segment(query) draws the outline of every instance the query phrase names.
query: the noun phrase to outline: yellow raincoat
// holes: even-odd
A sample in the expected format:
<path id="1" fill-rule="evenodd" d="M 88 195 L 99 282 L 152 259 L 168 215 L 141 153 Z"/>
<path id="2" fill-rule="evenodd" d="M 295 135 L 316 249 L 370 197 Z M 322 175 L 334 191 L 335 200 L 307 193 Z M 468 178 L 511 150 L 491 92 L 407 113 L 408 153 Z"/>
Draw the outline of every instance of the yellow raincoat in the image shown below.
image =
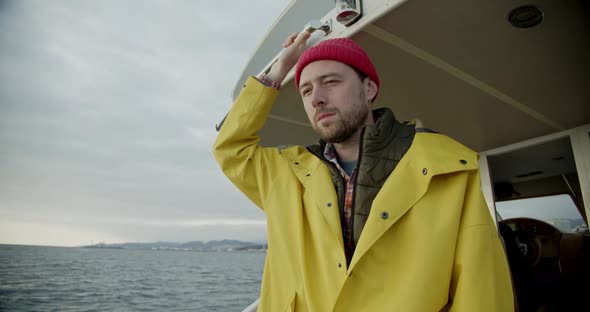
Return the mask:
<path id="1" fill-rule="evenodd" d="M 477 154 L 444 135 L 429 133 L 416 133 L 411 146 L 376 196 L 350 265 L 346 264 L 336 193 L 327 165 L 304 148 L 298 146 L 282 149 L 260 147 L 257 133 L 263 126 L 278 92 L 250 78 L 228 115 L 214 145 L 214 154 L 223 171 L 238 188 L 266 213 L 268 226 L 268 247 L 258 311 L 384 311 L 421 312 L 446 310 L 475 312 L 496 311 L 513 311 L 513 294 L 507 262 L 495 227 L 481 193 Z"/>

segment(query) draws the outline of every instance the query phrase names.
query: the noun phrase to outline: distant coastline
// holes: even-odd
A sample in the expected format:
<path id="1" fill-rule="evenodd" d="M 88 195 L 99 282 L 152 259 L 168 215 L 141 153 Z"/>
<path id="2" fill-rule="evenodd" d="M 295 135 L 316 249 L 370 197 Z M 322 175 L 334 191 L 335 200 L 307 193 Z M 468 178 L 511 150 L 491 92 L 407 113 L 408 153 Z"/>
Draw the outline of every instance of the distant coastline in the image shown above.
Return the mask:
<path id="1" fill-rule="evenodd" d="M 266 252 L 268 245 L 265 243 L 261 243 L 247 242 L 235 240 L 214 240 L 210 241 L 194 241 L 182 243 L 174 242 L 158 242 L 136 243 L 123 243 L 109 244 L 102 242 L 96 244 L 81 246 L 82 248 L 117 249 L 146 250 L 161 250 L 184 251 L 204 251 L 227 252 Z"/>

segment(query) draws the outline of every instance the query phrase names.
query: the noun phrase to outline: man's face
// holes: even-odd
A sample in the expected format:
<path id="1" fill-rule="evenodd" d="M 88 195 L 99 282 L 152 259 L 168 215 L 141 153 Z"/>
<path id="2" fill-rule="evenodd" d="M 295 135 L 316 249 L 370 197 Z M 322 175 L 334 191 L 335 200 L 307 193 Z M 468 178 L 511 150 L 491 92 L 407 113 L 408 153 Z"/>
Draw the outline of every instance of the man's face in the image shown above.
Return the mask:
<path id="1" fill-rule="evenodd" d="M 355 70 L 349 66 L 339 62 L 327 60 L 322 60 L 311 63 L 304 68 L 300 77 L 300 94 L 304 103 L 304 107 L 313 128 L 323 140 L 329 143 L 341 143 L 347 140 L 354 134 L 366 123 L 371 120 L 371 105 L 370 101 L 376 94 L 377 88 L 375 83 L 368 78 L 361 80 Z"/>

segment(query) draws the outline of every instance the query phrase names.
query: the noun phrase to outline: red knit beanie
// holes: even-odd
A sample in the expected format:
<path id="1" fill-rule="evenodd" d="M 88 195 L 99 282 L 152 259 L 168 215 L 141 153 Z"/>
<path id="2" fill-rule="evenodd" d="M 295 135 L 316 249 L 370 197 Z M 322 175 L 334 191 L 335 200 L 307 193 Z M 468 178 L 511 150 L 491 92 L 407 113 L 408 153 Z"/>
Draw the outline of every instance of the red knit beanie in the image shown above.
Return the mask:
<path id="1" fill-rule="evenodd" d="M 360 46 L 350 39 L 346 38 L 336 38 L 323 41 L 316 45 L 306 50 L 301 56 L 297 64 L 295 76 L 295 84 L 297 89 L 299 89 L 300 76 L 303 69 L 310 63 L 320 60 L 331 60 L 340 62 L 348 65 L 356 69 L 365 74 L 379 86 L 379 78 L 375 68 L 365 51 Z"/>

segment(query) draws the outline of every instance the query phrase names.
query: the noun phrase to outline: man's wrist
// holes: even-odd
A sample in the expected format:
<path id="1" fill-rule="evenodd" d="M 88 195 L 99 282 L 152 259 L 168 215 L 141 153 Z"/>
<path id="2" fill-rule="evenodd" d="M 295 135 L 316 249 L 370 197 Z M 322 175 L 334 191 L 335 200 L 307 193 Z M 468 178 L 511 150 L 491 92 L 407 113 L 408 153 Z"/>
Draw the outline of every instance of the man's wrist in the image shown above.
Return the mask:
<path id="1" fill-rule="evenodd" d="M 281 84 L 284 80 L 289 72 L 289 71 L 295 66 L 290 64 L 285 64 L 285 62 L 280 59 L 273 64 L 268 72 L 266 72 L 267 77 L 276 83 Z"/>

